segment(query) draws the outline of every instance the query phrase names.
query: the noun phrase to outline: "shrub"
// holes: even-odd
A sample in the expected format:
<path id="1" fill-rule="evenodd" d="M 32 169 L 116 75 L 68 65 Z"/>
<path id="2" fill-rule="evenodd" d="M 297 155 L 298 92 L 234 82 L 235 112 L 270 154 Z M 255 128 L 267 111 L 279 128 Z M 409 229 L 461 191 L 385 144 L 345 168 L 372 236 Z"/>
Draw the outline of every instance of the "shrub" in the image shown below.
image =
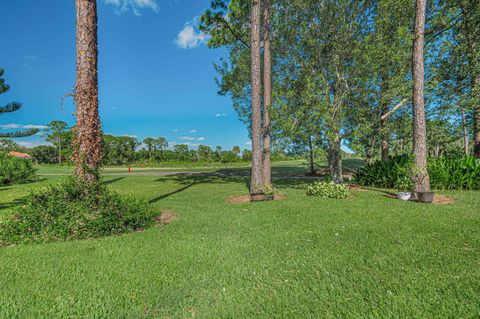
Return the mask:
<path id="1" fill-rule="evenodd" d="M 411 177 L 407 174 L 406 174 L 401 177 L 398 178 L 395 183 L 395 188 L 400 192 L 408 192 L 412 191 L 413 187 L 413 181 Z"/>
<path id="2" fill-rule="evenodd" d="M 32 162 L 26 159 L 21 159 L 10 156 L 5 153 L 0 153 L 0 185 L 6 185 L 24 183 L 30 182 L 38 178 L 35 173 L 35 169 Z"/>
<path id="3" fill-rule="evenodd" d="M 469 157 L 443 157 L 429 160 L 428 169 L 430 176 L 431 186 L 436 189 L 447 189 L 451 190 L 455 189 L 466 190 L 480 190 L 480 159 L 471 156 Z"/>
<path id="4" fill-rule="evenodd" d="M 372 187 L 395 188 L 397 180 L 401 180 L 406 176 L 410 176 L 411 172 L 411 167 L 413 167 L 413 157 L 405 155 L 394 157 L 387 161 L 377 161 L 372 164 L 359 168 L 354 176 L 353 182 L 359 185 Z"/>
<path id="5" fill-rule="evenodd" d="M 345 199 L 350 195 L 350 191 L 347 185 L 341 184 L 337 184 L 333 182 L 325 181 L 317 181 L 308 186 L 306 190 L 306 194 L 310 196 L 315 196 L 323 198 Z"/>
<path id="6" fill-rule="evenodd" d="M 432 189 L 449 189 L 480 190 L 480 160 L 473 157 L 442 157 L 440 158 L 429 158 L 428 163 L 428 170 Z M 413 156 L 404 155 L 391 158 L 388 162 L 378 161 L 372 164 L 367 165 L 357 170 L 353 180 L 356 184 L 364 186 L 388 188 L 395 188 L 398 180 L 404 180 L 412 175 L 413 160 Z"/>
<path id="7" fill-rule="evenodd" d="M 140 230 L 152 225 L 157 214 L 151 208 L 146 201 L 130 197 L 123 197 L 116 193 L 110 191 L 100 183 L 89 184 L 74 177 L 69 177 L 56 185 L 50 186 L 42 190 L 30 193 L 25 199 L 24 204 L 14 210 L 11 218 L 0 222 L 0 244 L 35 243 L 64 240 L 95 238 Z"/>

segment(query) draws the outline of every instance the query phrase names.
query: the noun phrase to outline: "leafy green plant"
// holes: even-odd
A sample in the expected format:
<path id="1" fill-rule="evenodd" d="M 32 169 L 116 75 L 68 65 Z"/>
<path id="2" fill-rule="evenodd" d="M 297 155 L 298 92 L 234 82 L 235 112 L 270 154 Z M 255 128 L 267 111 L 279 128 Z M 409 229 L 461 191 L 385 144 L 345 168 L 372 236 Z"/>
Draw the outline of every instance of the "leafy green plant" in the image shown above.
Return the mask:
<path id="1" fill-rule="evenodd" d="M 350 191 L 347 185 L 341 184 L 337 184 L 333 182 L 325 181 L 317 181 L 307 186 L 306 193 L 309 196 L 315 196 L 323 198 L 344 199 L 350 195 Z"/>
<path id="2" fill-rule="evenodd" d="M 398 192 L 407 192 L 411 191 L 413 187 L 413 183 L 411 177 L 407 175 L 405 175 L 398 178 L 395 183 L 395 188 L 396 188 Z"/>
<path id="3" fill-rule="evenodd" d="M 57 185 L 53 185 L 39 191 L 30 193 L 24 200 L 24 204 L 14 210 L 11 218 L 0 222 L 0 245 L 23 243 L 36 243 L 63 240 L 68 240 L 94 238 L 130 232 L 143 229 L 154 224 L 154 218 L 158 215 L 154 212 L 146 201 L 130 197 L 125 197 L 110 191 L 100 183 L 89 184 L 75 177 L 69 177 Z"/>
<path id="4" fill-rule="evenodd" d="M 430 184 L 433 189 L 460 190 L 480 190 L 480 160 L 473 157 L 442 157 L 438 158 L 428 158 L 428 171 L 430 179 Z M 353 180 L 354 183 L 364 186 L 388 188 L 393 188 L 397 187 L 397 181 L 403 179 L 404 177 L 413 175 L 413 156 L 403 155 L 392 158 L 387 162 L 377 161 L 371 165 L 367 165 L 357 170 Z"/>
<path id="5" fill-rule="evenodd" d="M 37 179 L 37 175 L 35 173 L 35 169 L 32 162 L 27 159 L 21 159 L 10 156 L 5 153 L 0 153 L 0 185 L 7 185 L 14 184 L 25 183 L 33 181 Z"/>

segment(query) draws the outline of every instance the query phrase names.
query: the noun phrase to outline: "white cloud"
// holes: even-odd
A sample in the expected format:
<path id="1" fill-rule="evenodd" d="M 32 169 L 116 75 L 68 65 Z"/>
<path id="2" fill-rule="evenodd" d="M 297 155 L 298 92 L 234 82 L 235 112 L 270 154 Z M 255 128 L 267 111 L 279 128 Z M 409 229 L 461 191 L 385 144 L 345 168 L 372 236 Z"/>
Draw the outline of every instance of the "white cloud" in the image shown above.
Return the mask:
<path id="1" fill-rule="evenodd" d="M 246 142 L 246 145 L 252 145 L 252 143 L 253 142 L 250 141 Z"/>
<path id="2" fill-rule="evenodd" d="M 226 117 L 227 116 L 226 113 L 217 113 L 216 112 L 215 117 Z"/>
<path id="3" fill-rule="evenodd" d="M 137 135 L 125 134 L 120 134 L 110 133 L 106 133 L 106 135 L 111 135 L 117 137 L 125 137 L 138 138 L 138 136 Z"/>
<path id="4" fill-rule="evenodd" d="M 197 20 L 197 17 L 191 21 L 186 23 L 183 29 L 179 33 L 175 41 L 178 47 L 185 49 L 194 48 L 200 45 L 205 43 L 208 39 L 208 35 L 200 31 L 196 28 Z"/>
<path id="5" fill-rule="evenodd" d="M 48 127 L 44 125 L 38 125 L 26 124 L 28 125 L 20 124 L 2 124 L 1 126 L 0 124 L 0 129 L 45 129 Z"/>
<path id="6" fill-rule="evenodd" d="M 203 137 L 200 137 L 196 139 L 199 141 L 203 141 L 207 138 Z"/>
<path id="7" fill-rule="evenodd" d="M 185 140 L 192 141 L 196 139 L 194 137 L 186 136 L 182 136 L 177 139 L 181 140 Z"/>
<path id="8" fill-rule="evenodd" d="M 30 60 L 35 62 L 40 61 L 40 58 L 37 56 L 33 55 L 29 55 L 25 54 L 24 56 L 23 54 L 23 59 Z"/>
<path id="9" fill-rule="evenodd" d="M 156 12 L 160 11 L 156 0 L 104 0 L 104 3 L 107 4 L 114 5 L 116 8 L 116 13 L 119 14 L 131 10 L 135 15 L 140 16 L 140 9 L 151 9 Z"/>
<path id="10" fill-rule="evenodd" d="M 47 142 L 41 141 L 34 141 L 28 142 L 24 141 L 20 141 L 16 143 L 22 147 L 31 148 L 44 145 L 52 145 L 52 144 Z"/>
<path id="11" fill-rule="evenodd" d="M 188 132 L 190 133 L 195 133 L 198 131 L 195 129 L 193 129 Z"/>

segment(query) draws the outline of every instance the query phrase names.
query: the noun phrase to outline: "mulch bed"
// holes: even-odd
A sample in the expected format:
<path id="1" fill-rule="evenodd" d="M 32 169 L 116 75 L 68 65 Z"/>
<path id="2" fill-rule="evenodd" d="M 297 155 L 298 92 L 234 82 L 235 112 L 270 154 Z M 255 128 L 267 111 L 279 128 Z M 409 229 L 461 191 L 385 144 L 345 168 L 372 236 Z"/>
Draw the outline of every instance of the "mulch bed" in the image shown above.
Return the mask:
<path id="1" fill-rule="evenodd" d="M 453 197 L 444 195 L 435 195 L 432 204 L 437 205 L 442 205 L 453 204 L 455 203 L 455 199 Z M 394 199 L 398 199 L 396 194 L 391 193 L 384 196 Z M 411 200 L 409 201 L 413 201 L 417 202 L 417 200 Z"/>
<path id="2" fill-rule="evenodd" d="M 232 196 L 227 199 L 227 202 L 231 204 L 235 204 L 246 203 L 250 202 L 250 194 L 246 195 Z M 274 200 L 282 200 L 288 197 L 284 194 L 275 194 L 274 196 Z"/>
<path id="3" fill-rule="evenodd" d="M 440 195 L 435 195 L 434 198 L 433 204 L 441 205 L 448 204 L 453 204 L 455 203 L 455 199 L 454 198 L 450 196 Z"/>
<path id="4" fill-rule="evenodd" d="M 176 219 L 176 213 L 170 210 L 163 210 L 160 215 L 156 218 L 156 222 L 160 224 L 169 224 Z"/>

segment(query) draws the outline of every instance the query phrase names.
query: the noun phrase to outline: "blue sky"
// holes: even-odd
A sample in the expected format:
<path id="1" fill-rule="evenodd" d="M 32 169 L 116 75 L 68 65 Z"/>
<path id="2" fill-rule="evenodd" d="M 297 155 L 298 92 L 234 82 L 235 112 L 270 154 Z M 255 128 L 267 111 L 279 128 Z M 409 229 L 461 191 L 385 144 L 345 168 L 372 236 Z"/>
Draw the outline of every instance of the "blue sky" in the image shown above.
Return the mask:
<path id="1" fill-rule="evenodd" d="M 195 19 L 209 6 L 210 0 L 97 0 L 99 19 L 99 71 L 100 111 L 104 132 L 116 135 L 131 135 L 139 138 L 164 136 L 172 143 L 202 144 L 227 148 L 238 145 L 242 148 L 250 148 L 248 134 L 244 124 L 239 121 L 229 98 L 218 96 L 213 65 L 224 53 L 220 50 L 210 50 L 204 45 L 205 37 L 195 29 Z M 9 92 L 0 96 L 0 105 L 15 100 L 23 103 L 23 110 L 0 117 L 0 128 L 45 125 L 56 118 L 74 124 L 72 101 L 68 99 L 61 105 L 61 97 L 72 90 L 75 84 L 75 1 L 57 0 L 40 1 L 36 0 L 1 1 L 0 20 L 5 28 L 2 32 L 0 56 L 0 67 L 5 69 L 4 79 L 11 87 Z M 38 135 L 16 141 L 28 146 L 42 144 L 42 138 Z"/>

